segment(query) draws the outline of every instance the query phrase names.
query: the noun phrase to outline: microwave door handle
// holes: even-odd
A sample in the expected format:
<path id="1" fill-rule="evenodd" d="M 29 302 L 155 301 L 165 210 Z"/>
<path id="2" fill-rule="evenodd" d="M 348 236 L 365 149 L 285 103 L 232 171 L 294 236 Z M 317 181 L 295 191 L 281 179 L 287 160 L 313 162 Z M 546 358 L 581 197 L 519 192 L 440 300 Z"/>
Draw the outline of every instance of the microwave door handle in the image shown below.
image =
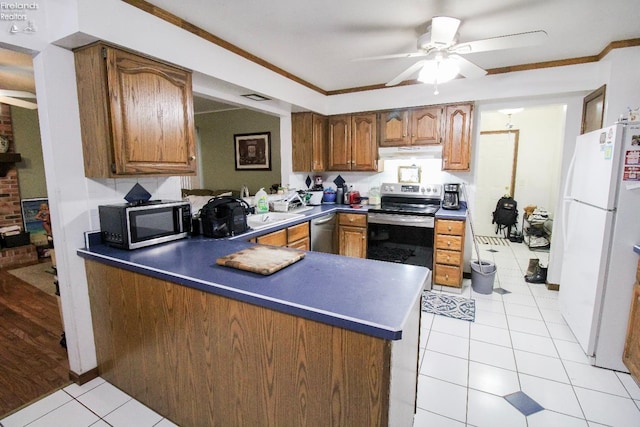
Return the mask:
<path id="1" fill-rule="evenodd" d="M 183 209 L 182 207 L 178 207 L 177 210 L 178 215 L 174 218 L 177 222 L 177 226 L 178 230 L 180 233 L 184 232 L 184 226 L 182 218 L 183 218 Z"/>

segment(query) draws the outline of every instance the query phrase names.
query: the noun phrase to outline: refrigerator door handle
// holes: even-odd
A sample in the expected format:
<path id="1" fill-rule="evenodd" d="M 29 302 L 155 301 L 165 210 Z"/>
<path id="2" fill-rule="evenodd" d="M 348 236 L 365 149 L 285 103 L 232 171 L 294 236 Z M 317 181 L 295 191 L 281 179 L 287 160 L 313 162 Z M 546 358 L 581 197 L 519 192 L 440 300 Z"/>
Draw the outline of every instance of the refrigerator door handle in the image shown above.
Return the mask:
<path id="1" fill-rule="evenodd" d="M 568 168 L 567 177 L 565 182 L 563 198 L 562 223 L 562 230 L 563 244 L 566 244 L 568 236 L 568 211 L 569 203 L 571 200 L 571 196 L 569 193 L 570 184 L 573 180 L 573 173 L 575 162 L 576 156 L 577 146 L 576 146 Z"/>

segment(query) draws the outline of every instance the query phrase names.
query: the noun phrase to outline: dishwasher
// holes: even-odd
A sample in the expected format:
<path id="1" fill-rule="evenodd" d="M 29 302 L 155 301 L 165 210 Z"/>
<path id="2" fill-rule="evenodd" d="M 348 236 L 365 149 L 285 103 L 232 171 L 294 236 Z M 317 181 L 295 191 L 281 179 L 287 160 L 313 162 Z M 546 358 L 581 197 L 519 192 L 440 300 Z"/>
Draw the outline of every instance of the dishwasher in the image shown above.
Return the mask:
<path id="1" fill-rule="evenodd" d="M 336 218 L 336 214 L 333 213 L 311 220 L 311 251 L 330 253 L 336 253 L 334 246 L 334 238 Z"/>

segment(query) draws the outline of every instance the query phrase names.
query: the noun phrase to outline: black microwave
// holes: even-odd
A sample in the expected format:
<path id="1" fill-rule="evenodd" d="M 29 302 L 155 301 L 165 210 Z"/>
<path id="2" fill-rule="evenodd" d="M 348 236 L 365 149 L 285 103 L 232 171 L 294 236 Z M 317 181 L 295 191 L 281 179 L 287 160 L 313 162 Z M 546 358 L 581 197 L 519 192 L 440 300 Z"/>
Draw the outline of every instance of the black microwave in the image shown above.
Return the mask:
<path id="1" fill-rule="evenodd" d="M 98 206 L 102 242 L 114 247 L 131 250 L 184 238 L 189 235 L 191 224 L 191 203 L 180 201 L 171 201 L 155 200 L 139 203 L 128 203 Z"/>

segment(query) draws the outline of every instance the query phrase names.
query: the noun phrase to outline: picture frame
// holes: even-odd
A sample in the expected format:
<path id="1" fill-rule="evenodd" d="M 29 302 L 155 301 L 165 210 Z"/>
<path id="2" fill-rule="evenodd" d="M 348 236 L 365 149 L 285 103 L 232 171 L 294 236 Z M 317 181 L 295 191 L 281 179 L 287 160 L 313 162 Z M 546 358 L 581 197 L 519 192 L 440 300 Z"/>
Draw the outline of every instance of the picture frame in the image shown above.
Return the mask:
<path id="1" fill-rule="evenodd" d="M 398 183 L 421 183 L 421 167 L 413 165 L 415 166 L 398 166 Z"/>
<path id="2" fill-rule="evenodd" d="M 271 171 L 271 149 L 270 132 L 263 132 L 261 133 L 239 134 L 234 134 L 234 146 L 235 170 L 258 170 Z"/>
<path id="3" fill-rule="evenodd" d="M 47 205 L 47 215 L 48 213 L 48 198 L 32 198 L 30 199 L 21 199 L 21 207 L 24 226 L 24 231 L 29 232 L 31 243 L 37 246 L 48 246 L 48 236 L 51 234 L 50 225 L 45 222 L 39 214 L 43 205 Z"/>

